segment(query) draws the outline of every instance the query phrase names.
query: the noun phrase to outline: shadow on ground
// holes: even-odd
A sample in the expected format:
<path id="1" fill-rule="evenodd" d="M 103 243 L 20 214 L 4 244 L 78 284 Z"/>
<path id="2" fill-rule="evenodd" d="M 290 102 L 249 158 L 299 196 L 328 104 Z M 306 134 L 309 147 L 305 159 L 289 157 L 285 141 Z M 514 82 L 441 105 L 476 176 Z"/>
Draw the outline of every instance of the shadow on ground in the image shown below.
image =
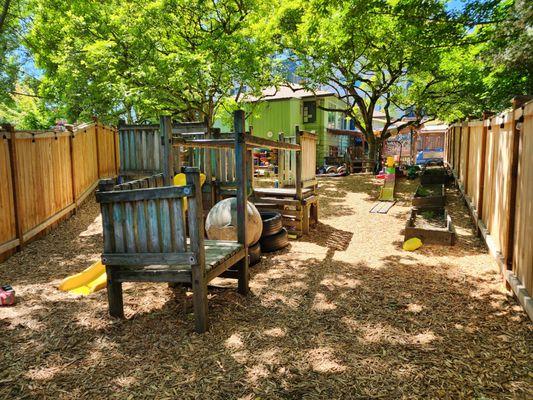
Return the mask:
<path id="1" fill-rule="evenodd" d="M 205 335 L 194 334 L 190 294 L 155 284 L 125 284 L 125 322 L 108 318 L 104 291 L 82 299 L 54 290 L 52 281 L 83 267 L 100 248 L 99 238 L 79 239 L 96 216 L 91 203 L 75 217 L 60 227 L 54 237 L 47 237 L 0 266 L 2 278 L 20 289 L 19 306 L 0 310 L 2 337 L 0 344 L 0 398 L 129 398 L 287 399 L 360 398 L 529 398 L 531 393 L 532 327 L 516 303 L 502 292 L 498 276 L 489 268 L 482 274 L 462 273 L 456 265 L 429 254 L 397 253 L 378 255 L 381 269 L 371 268 L 367 262 L 340 262 L 335 256 L 348 248 L 358 224 L 374 220 L 367 213 L 352 214 L 354 230 L 340 229 L 325 220 L 307 237 L 281 252 L 266 255 L 252 271 L 252 293 L 244 298 L 231 289 L 210 289 L 209 315 L 212 329 Z M 393 238 L 373 237 L 376 246 L 391 245 Z M 339 181 L 339 193 L 353 194 L 344 181 Z M 386 222 L 402 226 L 396 218 L 389 216 Z M 61 245 L 68 237 L 76 247 Z M 39 255 L 48 247 L 48 256 Z"/>

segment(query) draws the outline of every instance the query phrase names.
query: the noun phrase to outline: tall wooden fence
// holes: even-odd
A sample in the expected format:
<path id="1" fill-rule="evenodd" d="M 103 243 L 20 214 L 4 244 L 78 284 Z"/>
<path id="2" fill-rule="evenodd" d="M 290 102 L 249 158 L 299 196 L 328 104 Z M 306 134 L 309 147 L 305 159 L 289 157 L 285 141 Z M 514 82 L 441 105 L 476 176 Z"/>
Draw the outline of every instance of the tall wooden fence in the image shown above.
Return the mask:
<path id="1" fill-rule="evenodd" d="M 8 127 L 0 128 L 0 222 L 0 257 L 4 256 L 46 230 L 77 208 L 95 188 L 99 179 L 117 175 L 119 163 L 118 146 L 118 138 L 116 129 L 96 123 L 80 126 L 74 131 L 57 132 L 53 131 L 15 131 Z"/>
<path id="2" fill-rule="evenodd" d="M 530 316 L 533 320 L 533 245 L 533 100 L 519 107 L 499 115 L 491 116 L 479 121 L 471 121 L 453 125 L 448 129 L 446 137 L 446 159 L 452 169 L 469 207 L 473 218 L 486 241 L 490 251 L 497 259 L 502 267 L 506 279 L 515 292 Z"/>

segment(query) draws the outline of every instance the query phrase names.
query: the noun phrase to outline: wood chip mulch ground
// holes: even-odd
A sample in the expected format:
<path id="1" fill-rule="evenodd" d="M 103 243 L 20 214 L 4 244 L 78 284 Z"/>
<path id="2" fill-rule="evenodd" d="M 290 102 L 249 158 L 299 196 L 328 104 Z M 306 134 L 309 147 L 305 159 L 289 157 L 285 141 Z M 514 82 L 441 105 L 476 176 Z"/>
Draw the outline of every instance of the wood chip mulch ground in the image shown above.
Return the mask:
<path id="1" fill-rule="evenodd" d="M 480 240 L 473 235 L 467 211 L 454 189 L 448 189 L 449 209 L 459 236 L 455 247 L 425 246 L 412 254 L 401 250 L 402 234 L 416 182 L 399 181 L 399 202 L 385 215 L 368 213 L 378 194 L 376 182 L 369 174 L 321 180 L 320 223 L 310 236 L 291 242 L 291 247 L 264 258 L 252 271 L 251 295 L 244 299 L 231 288 L 210 288 L 210 331 L 203 335 L 194 334 L 190 294 L 160 284 L 125 284 L 125 322 L 108 318 L 105 290 L 84 298 L 57 291 L 56 287 L 62 278 L 89 266 L 101 252 L 101 235 L 98 205 L 91 199 L 77 214 L 47 236 L 35 242 L 0 265 L 0 283 L 10 283 L 17 291 L 18 305 L 0 309 L 0 399 L 22 398 L 273 399 L 425 399 L 430 398 L 533 399 L 533 327 L 514 299 L 506 295 L 498 270 Z"/>

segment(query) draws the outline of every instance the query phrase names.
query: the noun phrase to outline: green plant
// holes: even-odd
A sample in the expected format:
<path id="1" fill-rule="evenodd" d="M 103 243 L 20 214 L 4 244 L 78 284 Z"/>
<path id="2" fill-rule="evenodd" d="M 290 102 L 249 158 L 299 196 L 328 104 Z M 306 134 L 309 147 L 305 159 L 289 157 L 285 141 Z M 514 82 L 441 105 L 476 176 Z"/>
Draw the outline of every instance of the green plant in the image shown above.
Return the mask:
<path id="1" fill-rule="evenodd" d="M 426 219 L 431 219 L 435 217 L 435 212 L 431 211 L 425 211 L 421 213 L 422 217 Z"/>

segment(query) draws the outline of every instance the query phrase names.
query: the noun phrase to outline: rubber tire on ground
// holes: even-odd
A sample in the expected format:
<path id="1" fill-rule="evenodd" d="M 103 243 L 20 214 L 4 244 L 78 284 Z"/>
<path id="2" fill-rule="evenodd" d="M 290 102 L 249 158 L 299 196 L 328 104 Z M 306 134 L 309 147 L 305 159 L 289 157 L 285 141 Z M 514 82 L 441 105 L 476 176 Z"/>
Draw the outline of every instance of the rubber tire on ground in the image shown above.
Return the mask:
<path id="1" fill-rule="evenodd" d="M 259 242 L 258 242 L 248 248 L 249 260 L 249 265 L 252 266 L 260 262 L 261 258 L 261 246 Z"/>
<path id="2" fill-rule="evenodd" d="M 261 238 L 273 235 L 278 233 L 283 227 L 281 214 L 273 212 L 260 212 L 261 217 L 263 222 L 263 229 L 262 233 Z"/>
<path id="3" fill-rule="evenodd" d="M 261 238 L 260 240 L 262 252 L 273 252 L 285 248 L 289 243 L 287 230 L 283 227 L 279 232 L 273 235 Z"/>
<path id="4" fill-rule="evenodd" d="M 326 169 L 326 173 L 336 173 L 337 169 L 337 167 L 335 166 L 328 166 Z"/>

